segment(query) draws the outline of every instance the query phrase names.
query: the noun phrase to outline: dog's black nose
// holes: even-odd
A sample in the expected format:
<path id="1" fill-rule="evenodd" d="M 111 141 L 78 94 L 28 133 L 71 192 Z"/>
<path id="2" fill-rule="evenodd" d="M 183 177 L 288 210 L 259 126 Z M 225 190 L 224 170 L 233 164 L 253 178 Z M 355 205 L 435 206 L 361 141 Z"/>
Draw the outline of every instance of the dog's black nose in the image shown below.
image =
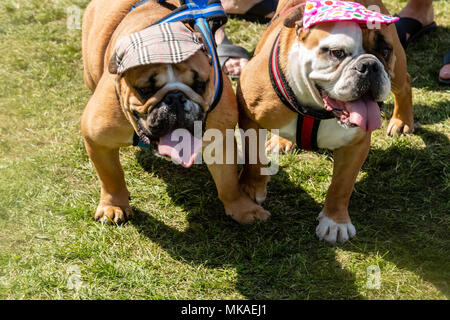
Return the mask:
<path id="1" fill-rule="evenodd" d="M 167 94 L 163 100 L 167 105 L 171 106 L 175 106 L 182 105 L 187 101 L 186 97 L 183 92 L 179 91 L 172 91 L 168 93 Z"/>
<path id="2" fill-rule="evenodd" d="M 378 72 L 379 72 L 379 67 L 377 61 L 376 61 L 372 59 L 363 59 L 359 61 L 358 61 L 355 67 L 356 70 L 363 76 L 367 76 L 370 74 L 374 74 Z"/>

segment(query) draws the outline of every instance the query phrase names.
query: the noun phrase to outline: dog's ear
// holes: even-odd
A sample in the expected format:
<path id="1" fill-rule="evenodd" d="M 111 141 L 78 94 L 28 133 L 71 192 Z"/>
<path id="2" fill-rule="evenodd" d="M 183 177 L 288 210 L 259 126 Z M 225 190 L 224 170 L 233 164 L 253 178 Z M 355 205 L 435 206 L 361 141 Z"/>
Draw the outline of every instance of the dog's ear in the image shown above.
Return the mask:
<path id="1" fill-rule="evenodd" d="M 126 51 L 126 49 L 128 46 L 128 41 L 129 41 L 127 37 L 118 40 L 115 46 L 115 48 L 114 52 L 111 57 L 109 62 L 108 69 L 111 74 L 118 74 L 119 68 Z"/>
<path id="2" fill-rule="evenodd" d="M 304 10 L 303 6 L 293 7 L 287 14 L 286 12 L 286 16 L 284 20 L 284 26 L 288 28 L 296 28 L 297 34 L 303 25 L 302 19 Z"/>
<path id="3" fill-rule="evenodd" d="M 194 36 L 200 41 L 201 41 L 203 45 L 202 50 L 204 52 L 208 59 L 209 64 L 212 65 L 213 63 L 212 58 L 207 48 L 208 46 L 208 45 L 200 32 L 194 31 L 193 32 Z M 218 43 L 214 42 L 216 44 L 216 48 L 217 48 L 217 44 Z"/>
<path id="4" fill-rule="evenodd" d="M 118 59 L 117 54 L 118 53 L 114 52 L 110 59 L 108 67 L 108 69 L 111 74 L 117 74 L 118 72 L 119 65 L 118 64 Z"/>

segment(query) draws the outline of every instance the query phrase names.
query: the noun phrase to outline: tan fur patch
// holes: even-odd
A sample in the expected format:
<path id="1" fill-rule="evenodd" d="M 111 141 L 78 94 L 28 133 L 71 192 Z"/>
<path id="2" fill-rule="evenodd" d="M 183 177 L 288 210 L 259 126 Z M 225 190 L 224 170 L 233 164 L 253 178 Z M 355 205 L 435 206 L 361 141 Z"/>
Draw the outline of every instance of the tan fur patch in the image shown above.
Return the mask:
<path id="1" fill-rule="evenodd" d="M 394 75 L 394 71 L 396 58 L 394 52 L 392 52 L 387 60 L 385 58 L 379 48 L 380 44 L 380 37 L 383 38 L 387 45 L 386 47 L 393 51 L 393 44 L 394 42 L 392 34 L 389 30 L 387 26 L 383 25 L 382 24 L 381 29 L 377 30 L 362 29 L 363 33 L 363 47 L 365 51 L 376 56 L 383 64 L 386 70 L 391 77 L 395 76 Z"/>
<path id="2" fill-rule="evenodd" d="M 299 36 L 299 40 L 303 42 L 303 44 L 306 48 L 310 50 L 314 48 L 318 47 L 320 41 L 325 38 L 329 36 L 331 30 L 336 23 L 328 22 L 330 23 L 321 23 L 301 32 Z"/>

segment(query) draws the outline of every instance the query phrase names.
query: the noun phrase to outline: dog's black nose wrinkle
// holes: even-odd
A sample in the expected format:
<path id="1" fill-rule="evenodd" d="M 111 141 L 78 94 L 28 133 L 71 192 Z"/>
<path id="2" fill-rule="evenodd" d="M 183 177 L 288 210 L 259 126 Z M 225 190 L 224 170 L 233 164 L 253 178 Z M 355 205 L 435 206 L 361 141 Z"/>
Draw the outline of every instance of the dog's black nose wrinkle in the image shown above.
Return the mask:
<path id="1" fill-rule="evenodd" d="M 170 92 L 165 96 L 163 101 L 169 106 L 173 106 L 184 105 L 184 104 L 187 100 L 186 97 L 183 92 L 179 91 L 174 91 Z"/>

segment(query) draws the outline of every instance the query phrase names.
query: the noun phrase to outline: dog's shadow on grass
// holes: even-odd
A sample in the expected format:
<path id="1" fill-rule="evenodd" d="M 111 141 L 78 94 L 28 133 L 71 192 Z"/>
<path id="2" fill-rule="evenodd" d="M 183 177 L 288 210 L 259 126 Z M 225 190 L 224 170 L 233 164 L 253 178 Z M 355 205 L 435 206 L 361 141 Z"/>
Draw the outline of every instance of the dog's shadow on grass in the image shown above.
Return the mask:
<path id="1" fill-rule="evenodd" d="M 345 248 L 366 254 L 385 255 L 384 259 L 390 261 L 400 269 L 404 269 L 431 283 L 443 294 L 449 297 L 450 261 L 448 257 L 450 242 L 448 235 L 450 222 L 449 191 L 450 142 L 447 136 L 441 133 L 418 127 L 415 134 L 423 140 L 425 147 L 411 148 L 410 144 L 403 143 L 401 138 L 386 149 L 372 149 L 362 169 L 364 176 L 355 186 L 349 210 L 352 214 L 352 220 L 358 230 L 358 240 L 355 245 Z M 392 277 L 385 280 L 389 282 L 396 282 L 398 287 L 405 292 L 414 287 L 415 283 L 402 283 L 403 280 L 401 276 L 396 279 Z M 382 265 L 381 273 L 383 277 L 383 267 L 390 268 Z M 426 292 L 422 297 L 427 298 Z"/>
<path id="2" fill-rule="evenodd" d="M 364 298 L 353 273 L 341 267 L 336 254 L 336 247 L 318 241 L 315 236 L 316 217 L 322 206 L 290 178 L 288 173 L 282 168 L 270 181 L 268 198 L 263 206 L 273 214 L 269 221 L 248 226 L 239 225 L 226 216 L 206 166 L 195 166 L 187 170 L 155 157 L 147 152 L 138 151 L 137 158 L 142 167 L 166 181 L 169 196 L 187 212 L 189 226 L 181 232 L 163 223 L 148 213 L 137 210 L 133 223 L 140 232 L 159 245 L 176 259 L 195 265 L 204 265 L 215 268 L 231 267 L 236 269 L 237 275 L 236 288 L 246 297 L 252 299 L 303 299 Z M 417 133 L 425 141 L 426 148 L 414 149 L 405 144 L 397 143 L 386 149 L 372 149 L 362 171 L 364 177 L 356 184 L 350 205 L 351 217 L 358 231 L 358 237 L 341 248 L 368 256 L 380 255 L 400 268 L 417 274 L 437 287 L 440 291 L 448 296 L 448 284 L 443 280 L 450 270 L 446 256 L 448 252 L 448 197 L 445 189 L 449 179 L 445 169 L 448 164 L 450 144 L 445 135 L 420 128 Z M 380 265 L 382 278 L 384 268 L 389 266 Z M 397 279 L 386 278 L 387 284 Z"/>
<path id="3" fill-rule="evenodd" d="M 205 265 L 209 268 L 235 268 L 237 275 L 236 288 L 244 296 L 250 299 L 331 299 L 336 296 L 358 298 L 359 294 L 354 286 L 355 279 L 351 272 L 342 269 L 336 260 L 335 247 L 319 242 L 315 236 L 316 217 L 322 208 L 305 191 L 290 181 L 287 172 L 281 168 L 277 175 L 273 177 L 269 187 L 269 194 L 264 207 L 272 212 L 272 217 L 266 223 L 258 222 L 249 226 L 242 226 L 226 216 L 222 204 L 218 198 L 215 185 L 205 164 L 184 169 L 165 160 L 154 157 L 151 152 L 137 151 L 137 158 L 142 167 L 167 182 L 167 191 L 172 200 L 187 212 L 188 227 L 182 232 L 170 227 L 148 213 L 135 208 L 135 218 L 131 221 L 139 231 L 153 241 L 157 243 L 173 257 L 194 265 Z"/>

